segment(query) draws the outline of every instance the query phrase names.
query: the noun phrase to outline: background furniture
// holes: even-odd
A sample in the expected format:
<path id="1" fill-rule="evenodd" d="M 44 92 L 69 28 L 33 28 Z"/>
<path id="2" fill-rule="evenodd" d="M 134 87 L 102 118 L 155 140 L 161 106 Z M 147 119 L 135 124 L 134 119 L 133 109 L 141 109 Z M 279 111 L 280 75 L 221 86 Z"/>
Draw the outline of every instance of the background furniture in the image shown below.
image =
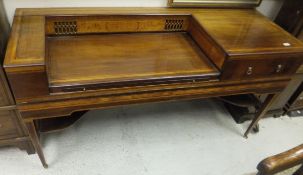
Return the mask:
<path id="1" fill-rule="evenodd" d="M 6 77 L 2 66 L 5 52 L 6 45 L 9 33 L 10 28 L 7 20 L 5 15 L 5 11 L 3 7 L 2 0 L 0 3 L 0 64 L 0 121 L 0 146 L 4 146 L 13 145 L 18 147 L 21 149 L 26 150 L 29 154 L 35 152 L 32 145 L 25 127 L 23 123 L 20 119 L 19 113 L 16 109 L 15 102 L 8 85 Z"/>
<path id="2" fill-rule="evenodd" d="M 299 39 L 303 41 L 303 1 L 289 0 L 288 0 L 284 2 L 284 3 L 275 21 L 278 24 L 283 28 Z M 296 82 L 291 86 L 295 89 L 294 93 L 293 91 L 289 91 L 290 97 L 284 107 L 284 113 L 289 115 L 290 116 L 302 116 L 303 114 L 303 92 L 302 94 L 303 88 L 303 66 L 301 66 L 301 67 L 297 72 L 297 73 L 293 78 L 293 82 Z"/>
<path id="3" fill-rule="evenodd" d="M 303 173 L 303 144 L 301 145 L 296 147 L 292 149 L 276 155 L 274 156 L 269 157 L 263 160 L 258 164 L 257 168 L 259 172 L 258 174 L 261 175 L 272 175 L 276 173 L 282 172 L 282 174 L 289 175 L 293 173 L 294 171 L 294 175 L 302 175 Z M 297 169 L 296 165 L 297 166 L 299 167 Z M 283 171 L 287 171 L 288 172 L 283 172 Z"/>

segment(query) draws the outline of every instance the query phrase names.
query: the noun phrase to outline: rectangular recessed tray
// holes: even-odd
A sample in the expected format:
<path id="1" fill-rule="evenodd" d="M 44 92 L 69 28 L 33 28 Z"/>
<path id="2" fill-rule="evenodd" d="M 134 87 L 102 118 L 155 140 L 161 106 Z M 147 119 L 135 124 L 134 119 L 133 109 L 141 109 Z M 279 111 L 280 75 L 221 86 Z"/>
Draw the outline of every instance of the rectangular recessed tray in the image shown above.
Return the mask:
<path id="1" fill-rule="evenodd" d="M 136 86 L 154 84 L 173 83 L 187 81 L 197 81 L 213 79 L 218 77 L 219 72 L 192 39 L 186 32 L 157 32 L 155 33 L 114 33 L 87 35 L 57 36 L 47 37 L 47 70 L 49 85 L 51 92 L 58 92 L 77 91 L 113 87 Z"/>

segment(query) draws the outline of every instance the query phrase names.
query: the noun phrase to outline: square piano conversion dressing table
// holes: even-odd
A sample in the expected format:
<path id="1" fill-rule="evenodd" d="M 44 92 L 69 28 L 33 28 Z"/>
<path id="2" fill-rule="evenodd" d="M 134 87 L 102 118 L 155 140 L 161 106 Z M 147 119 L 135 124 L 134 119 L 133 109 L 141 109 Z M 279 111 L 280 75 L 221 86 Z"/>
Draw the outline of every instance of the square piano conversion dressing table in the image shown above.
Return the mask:
<path id="1" fill-rule="evenodd" d="M 43 165 L 47 167 L 38 136 L 36 121 L 69 115 L 74 112 L 86 110 L 99 109 L 124 105 L 164 101 L 195 99 L 248 93 L 269 94 L 253 121 L 244 135 L 246 136 L 267 110 L 277 94 L 285 87 L 302 62 L 303 50 L 303 44 L 295 38 L 267 19 L 254 9 L 209 9 L 187 8 L 51 8 L 49 9 L 17 9 L 12 27 L 12 31 L 4 64 L 6 74 L 15 98 L 19 112 L 29 131 L 30 137 Z"/>

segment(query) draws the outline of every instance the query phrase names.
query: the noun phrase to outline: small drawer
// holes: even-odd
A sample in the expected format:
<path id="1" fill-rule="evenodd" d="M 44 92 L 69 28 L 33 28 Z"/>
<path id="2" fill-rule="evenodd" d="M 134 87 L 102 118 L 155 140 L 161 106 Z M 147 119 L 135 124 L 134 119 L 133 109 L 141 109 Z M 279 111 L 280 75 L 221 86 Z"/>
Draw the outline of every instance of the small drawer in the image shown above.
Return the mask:
<path id="1" fill-rule="evenodd" d="M 260 60 L 257 59 L 253 60 L 232 60 L 227 62 L 223 69 L 221 77 L 222 81 L 227 79 L 232 80 L 237 80 L 255 78 L 265 78 L 281 76 L 289 76 L 296 72 L 297 68 L 301 65 L 301 60 L 297 59 L 264 59 Z"/>
<path id="2" fill-rule="evenodd" d="M 4 139 L 17 137 L 18 135 L 18 131 L 17 118 L 16 114 L 14 110 L 10 110 L 4 111 L 6 110 L 0 110 L 0 139 Z"/>

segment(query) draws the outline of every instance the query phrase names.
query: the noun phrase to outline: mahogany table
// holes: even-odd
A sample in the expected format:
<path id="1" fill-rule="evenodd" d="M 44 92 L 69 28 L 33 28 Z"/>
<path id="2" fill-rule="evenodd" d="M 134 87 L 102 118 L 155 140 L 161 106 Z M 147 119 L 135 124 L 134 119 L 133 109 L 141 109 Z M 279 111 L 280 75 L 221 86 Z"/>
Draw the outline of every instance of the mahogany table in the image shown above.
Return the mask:
<path id="1" fill-rule="evenodd" d="M 4 63 L 5 71 L 15 98 L 22 119 L 26 124 L 31 139 L 44 167 L 47 167 L 38 136 L 36 121 L 70 115 L 74 112 L 113 107 L 125 105 L 154 102 L 205 98 L 249 93 L 269 94 L 262 106 L 244 135 L 248 134 L 266 112 L 278 93 L 284 89 L 292 76 L 301 64 L 303 53 L 303 44 L 298 40 L 270 21 L 254 9 L 224 9 L 166 8 L 49 8 L 47 9 L 17 9 L 14 19 L 12 30 Z"/>

